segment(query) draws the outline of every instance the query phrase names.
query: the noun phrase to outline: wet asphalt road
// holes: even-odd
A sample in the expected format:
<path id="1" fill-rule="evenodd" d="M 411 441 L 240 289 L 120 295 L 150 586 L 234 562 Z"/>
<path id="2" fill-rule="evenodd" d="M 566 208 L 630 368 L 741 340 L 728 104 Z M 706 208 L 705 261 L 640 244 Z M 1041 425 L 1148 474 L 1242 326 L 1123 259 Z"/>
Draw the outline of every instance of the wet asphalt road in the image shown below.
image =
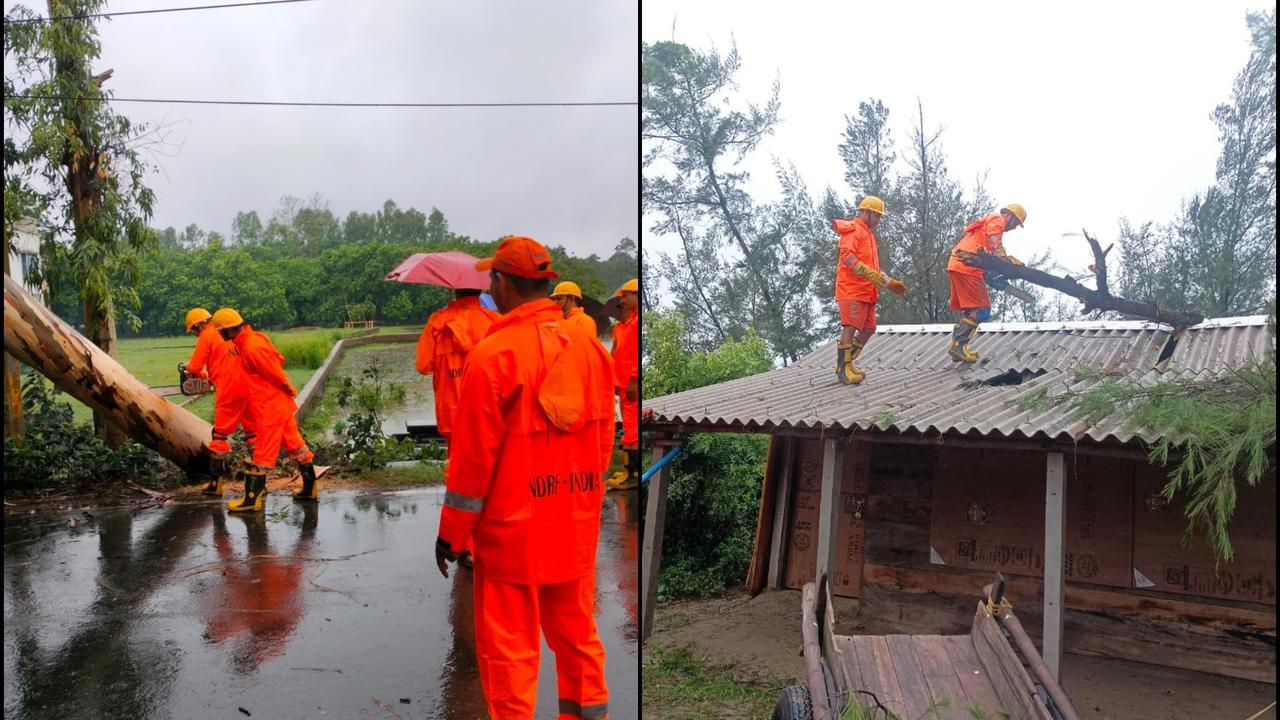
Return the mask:
<path id="1" fill-rule="evenodd" d="M 434 566 L 433 548 L 443 490 L 436 488 L 384 493 L 351 490 L 326 492 L 318 507 L 293 503 L 286 495 L 268 496 L 266 515 L 228 515 L 222 504 L 193 504 L 140 512 L 112 510 L 10 518 L 4 523 L 4 718 L 27 720 L 51 718 L 421 718 L 463 720 L 486 717 L 475 661 L 470 573 L 463 570 L 445 581 Z M 597 622 L 607 651 L 611 718 L 636 718 L 638 663 L 636 639 L 637 498 L 633 492 L 608 494 L 604 507 L 597 577 Z M 554 657 L 543 643 L 537 717 L 556 717 Z"/>

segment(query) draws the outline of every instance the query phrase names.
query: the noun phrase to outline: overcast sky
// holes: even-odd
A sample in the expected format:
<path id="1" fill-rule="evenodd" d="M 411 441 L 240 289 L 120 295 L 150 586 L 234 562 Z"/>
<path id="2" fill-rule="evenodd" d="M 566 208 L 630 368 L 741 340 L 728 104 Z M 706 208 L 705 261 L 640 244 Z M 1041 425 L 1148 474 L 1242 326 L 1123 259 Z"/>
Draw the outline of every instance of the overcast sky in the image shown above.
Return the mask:
<path id="1" fill-rule="evenodd" d="M 853 200 L 838 153 L 847 115 L 856 115 L 859 101 L 879 97 L 890 110 L 890 127 L 901 159 L 920 98 L 927 128 L 945 127 L 940 141 L 953 177 L 969 189 L 984 171 L 989 192 L 998 203 L 1019 202 L 1027 208 L 1027 226 L 1005 237 L 1008 252 L 1026 258 L 1052 248 L 1056 259 L 1071 270 L 1084 270 L 1091 257 L 1084 239 L 1061 236 L 1085 228 L 1106 243 L 1115 239 L 1119 218 L 1171 221 L 1182 199 L 1212 183 L 1219 145 L 1210 115 L 1217 104 L 1228 101 L 1235 75 L 1244 67 L 1250 48 L 1245 13 L 1265 6 L 1238 0 L 1186 3 L 1075 2 L 1069 3 L 994 2 L 758 3 L 645 1 L 641 32 L 646 43 L 673 39 L 696 48 L 727 51 L 735 39 L 744 64 L 738 76 L 743 98 L 763 102 L 775 77 L 781 81 L 781 124 L 744 166 L 754 175 L 750 189 L 759 201 L 777 198 L 769 156 L 795 163 L 815 200 L 829 184 L 847 201 Z M 675 252 L 678 240 L 652 237 L 645 217 L 644 247 Z"/>
<path id="2" fill-rule="evenodd" d="M 189 223 L 228 234 L 236 211 L 256 209 L 265 221 L 282 195 L 326 195 L 339 219 L 351 210 L 376 211 L 386 199 L 427 212 L 438 206 L 455 232 L 484 240 L 518 232 L 576 253 L 609 255 L 619 239 L 638 235 L 637 107 L 481 109 L 351 109 L 119 104 L 118 108 L 137 121 L 177 122 L 170 137 L 176 156 L 159 158 L 164 171 L 151 180 L 157 196 L 154 225 L 182 227 Z M 108 85 L 118 97 L 375 102 L 636 101 L 638 11 L 635 1 L 524 3 L 318 0 L 296 4 L 121 17 L 101 24 L 102 58 L 93 69 L 115 69 Z M 201 4 L 183 0 L 116 0 L 108 12 Z M 43 0 L 22 2 L 43 16 L 48 10 Z"/>

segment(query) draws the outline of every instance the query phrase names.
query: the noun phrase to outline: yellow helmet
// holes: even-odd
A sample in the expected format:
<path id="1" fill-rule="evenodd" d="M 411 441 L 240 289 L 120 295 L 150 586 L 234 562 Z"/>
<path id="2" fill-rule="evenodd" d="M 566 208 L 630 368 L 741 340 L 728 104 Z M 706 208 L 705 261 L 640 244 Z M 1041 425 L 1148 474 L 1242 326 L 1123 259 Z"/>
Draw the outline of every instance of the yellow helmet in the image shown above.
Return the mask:
<path id="1" fill-rule="evenodd" d="M 580 288 L 575 282 L 565 281 L 557 284 L 551 296 L 551 297 L 564 296 L 570 296 L 582 300 L 582 293 Z"/>
<path id="2" fill-rule="evenodd" d="M 220 330 L 227 328 L 234 327 L 243 324 L 244 320 L 238 312 L 230 308 L 223 308 L 212 314 L 212 324 L 215 329 Z"/>
<path id="3" fill-rule="evenodd" d="M 1026 211 L 1020 204 L 1014 203 L 1010 203 L 1003 208 L 1008 211 L 1018 218 L 1020 224 L 1025 224 L 1026 215 Z"/>
<path id="4" fill-rule="evenodd" d="M 196 324 L 209 320 L 212 316 L 205 308 L 193 308 L 187 313 L 185 318 L 186 332 L 190 333 Z"/>
<path id="5" fill-rule="evenodd" d="M 858 211 L 866 210 L 875 212 L 881 215 L 885 215 L 885 205 L 882 199 L 875 196 L 868 195 L 862 199 L 858 206 Z"/>
<path id="6" fill-rule="evenodd" d="M 624 293 L 629 292 L 636 293 L 639 289 L 638 279 L 632 278 L 634 279 L 629 280 L 620 287 L 615 294 L 615 296 L 622 296 Z"/>

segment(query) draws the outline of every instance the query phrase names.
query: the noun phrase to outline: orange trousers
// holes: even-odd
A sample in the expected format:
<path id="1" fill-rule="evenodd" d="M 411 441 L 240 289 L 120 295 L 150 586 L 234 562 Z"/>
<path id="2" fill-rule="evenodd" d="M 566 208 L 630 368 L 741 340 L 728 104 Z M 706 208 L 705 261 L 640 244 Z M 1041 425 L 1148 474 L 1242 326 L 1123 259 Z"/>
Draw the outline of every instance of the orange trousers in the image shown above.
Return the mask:
<path id="1" fill-rule="evenodd" d="M 215 396 L 215 406 L 212 439 L 209 445 L 210 452 L 218 455 L 227 453 L 231 450 L 227 439 L 243 424 L 247 444 L 252 454 L 255 447 L 255 433 L 249 424 L 248 407 L 248 399 L 243 393 L 217 392 Z"/>
<path id="2" fill-rule="evenodd" d="M 528 720 L 534 718 L 540 653 L 540 629 L 556 658 L 559 719 L 603 720 L 608 717 L 608 693 L 605 680 L 605 653 L 594 620 L 594 573 L 578 580 L 557 584 L 529 585 L 490 581 L 483 575 L 482 562 L 477 564 L 474 579 L 474 613 L 476 620 L 477 661 L 490 716 L 494 720 Z"/>
<path id="3" fill-rule="evenodd" d="M 619 395 L 623 426 L 622 447 L 629 449 L 637 449 L 639 442 L 639 401 L 630 401 L 626 399 L 625 391 L 620 391 Z"/>
<path id="4" fill-rule="evenodd" d="M 451 443 L 452 431 L 440 431 L 437 417 L 437 429 L 445 443 L 447 449 Z M 459 554 L 466 552 L 470 552 L 474 554 L 474 542 L 473 538 L 468 538 L 465 546 L 458 550 Z M 448 485 L 449 475 L 449 464 L 446 462 L 445 466 L 444 477 L 445 484 Z M 471 561 L 474 562 L 474 555 Z"/>
<path id="5" fill-rule="evenodd" d="M 282 443 L 292 458 L 301 463 L 311 462 L 314 457 L 303 439 L 294 416 L 290 415 L 287 420 L 265 423 L 257 429 L 257 439 L 253 454 L 253 463 L 259 467 L 270 468 L 275 467 Z"/>
<path id="6" fill-rule="evenodd" d="M 990 308 L 990 300 L 984 276 L 981 272 L 977 275 L 948 271 L 951 288 L 949 308 L 953 311 L 972 310 Z"/>

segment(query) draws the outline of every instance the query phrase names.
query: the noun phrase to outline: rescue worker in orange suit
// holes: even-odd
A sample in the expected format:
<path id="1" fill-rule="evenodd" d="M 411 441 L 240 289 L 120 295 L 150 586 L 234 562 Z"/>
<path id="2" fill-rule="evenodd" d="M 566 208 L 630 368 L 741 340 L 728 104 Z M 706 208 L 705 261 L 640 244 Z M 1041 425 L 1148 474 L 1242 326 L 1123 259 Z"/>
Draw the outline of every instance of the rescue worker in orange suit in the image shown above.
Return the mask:
<path id="1" fill-rule="evenodd" d="M 547 248 L 529 237 L 504 237 L 494 257 L 480 261 L 476 267 L 490 272 L 493 297 L 502 315 L 468 358 L 460 392 L 465 399 L 454 421 L 468 432 L 457 434 L 449 450 L 450 469 L 436 546 L 436 561 L 441 573 L 448 577 L 448 564 L 475 538 L 474 605 L 478 665 L 490 716 L 496 720 L 534 717 L 541 631 L 556 657 L 559 718 L 603 719 L 608 715 L 604 649 L 594 621 L 595 569 L 606 471 L 614 442 L 613 363 L 602 345 L 564 327 L 562 310 L 547 297 L 548 280 L 557 278 Z"/>
<path id="2" fill-rule="evenodd" d="M 298 428 L 295 417 L 297 406 L 294 400 L 297 392 L 283 369 L 285 360 L 266 335 L 253 330 L 234 309 L 224 308 L 213 314 L 212 323 L 225 339 L 234 343 L 242 362 L 244 383 L 249 400 L 250 421 L 258 434 L 251 467 L 244 471 L 245 495 L 239 500 L 227 504 L 230 512 L 264 511 L 267 473 L 275 466 L 282 444 L 299 466 L 303 487 L 292 494 L 296 501 L 318 501 L 318 490 L 312 454 Z"/>
<path id="3" fill-rule="evenodd" d="M 620 402 L 623 426 L 622 447 L 624 452 L 626 469 L 620 470 L 610 477 L 608 483 L 610 488 L 625 489 L 638 486 L 640 478 L 639 421 L 639 352 L 638 279 L 630 279 L 615 294 L 620 297 L 624 318 L 613 327 L 613 356 L 615 368 L 615 383 Z"/>
<path id="4" fill-rule="evenodd" d="M 979 219 L 967 226 L 963 237 L 953 250 L 947 268 L 950 284 L 950 310 L 962 312 L 962 316 L 956 324 L 949 345 L 948 353 L 953 362 L 975 363 L 980 356 L 969 349 L 969 343 L 973 338 L 979 325 L 990 318 L 990 301 L 985 277 L 982 269 L 964 263 L 956 253 L 960 251 L 976 254 L 981 251 L 997 255 L 1019 267 L 1024 263 L 1008 255 L 1003 246 L 1003 234 L 1025 225 L 1026 210 L 1019 204 L 1011 203 L 998 212 Z"/>
<path id="5" fill-rule="evenodd" d="M 451 441 L 453 422 L 459 402 L 459 389 L 465 361 L 468 354 L 485 336 L 498 314 L 481 305 L 479 289 L 455 289 L 455 299 L 429 317 L 416 346 L 416 369 L 422 375 L 431 375 L 435 401 L 436 428 L 447 444 Z M 463 565 L 470 565 L 470 548 L 466 547 L 463 554 Z"/>
<path id="6" fill-rule="evenodd" d="M 245 438 L 251 454 L 257 437 L 248 421 L 248 402 L 239 355 L 233 344 L 223 339 L 210 321 L 212 316 L 205 308 L 194 308 L 186 314 L 187 332 L 197 334 L 196 346 L 186 365 L 187 373 L 208 378 L 215 388 L 215 404 L 212 437 L 209 447 L 212 479 L 201 492 L 206 495 L 222 496 L 225 478 L 230 468 L 229 460 L 230 446 L 228 440 L 238 427 L 244 426 Z"/>
<path id="7" fill-rule="evenodd" d="M 835 298 L 839 313 L 842 332 L 838 345 L 837 376 L 840 384 L 855 385 L 865 380 L 866 374 L 853 365 L 876 328 L 876 308 L 880 289 L 886 289 L 903 296 L 908 288 L 899 280 L 890 278 L 882 272 L 879 260 L 877 240 L 874 231 L 885 212 L 885 205 L 879 197 L 865 196 L 858 206 L 859 214 L 851 220 L 837 219 L 832 221 L 833 228 L 840 235 L 835 283 Z"/>
<path id="8" fill-rule="evenodd" d="M 301 532 L 290 554 L 293 558 L 265 559 L 275 553 L 269 542 L 265 516 L 254 514 L 236 516 L 245 519 L 247 534 L 247 557 L 259 556 L 262 561 L 251 564 L 237 559 L 221 508 L 212 513 L 214 525 L 213 544 L 224 567 L 220 579 L 206 599 L 206 615 L 207 639 L 214 643 L 233 641 L 231 664 L 240 673 L 249 674 L 268 661 L 284 654 L 288 641 L 305 613 L 304 562 L 295 558 L 310 555 L 318 520 L 318 504 L 305 504 L 303 508 Z"/>
<path id="9" fill-rule="evenodd" d="M 592 337 L 598 337 L 597 326 L 594 319 L 586 313 L 582 306 L 582 291 L 576 283 L 567 281 L 558 283 L 552 293 L 551 298 L 562 308 L 564 315 L 564 322 L 567 327 L 578 329 Z"/>

